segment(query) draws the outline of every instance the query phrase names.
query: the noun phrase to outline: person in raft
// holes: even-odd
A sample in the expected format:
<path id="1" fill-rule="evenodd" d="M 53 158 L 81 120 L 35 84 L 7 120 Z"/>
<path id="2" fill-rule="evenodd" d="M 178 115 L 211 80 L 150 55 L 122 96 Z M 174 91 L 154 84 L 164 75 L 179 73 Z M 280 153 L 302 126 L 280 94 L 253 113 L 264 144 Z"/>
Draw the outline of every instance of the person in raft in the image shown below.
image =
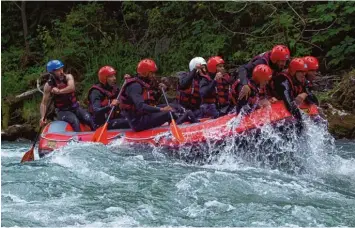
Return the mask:
<path id="1" fill-rule="evenodd" d="M 112 107 L 115 107 L 116 109 L 110 117 L 108 124 L 108 129 L 125 129 L 130 128 L 127 120 L 121 116 L 118 109 L 119 101 L 116 99 L 118 95 L 120 90 L 116 83 L 116 71 L 113 67 L 109 66 L 104 66 L 99 69 L 98 73 L 98 77 L 99 83 L 92 86 L 88 92 L 89 108 L 89 112 L 92 114 L 96 127 L 99 127 L 105 123 Z"/>
<path id="2" fill-rule="evenodd" d="M 236 113 L 238 114 L 242 108 L 246 105 L 253 106 L 265 106 L 270 105 L 266 91 L 266 87 L 270 81 L 272 77 L 272 69 L 268 65 L 264 64 L 259 64 L 253 69 L 252 76 L 250 80 L 248 80 L 248 86 L 251 90 L 250 94 L 248 98 L 244 97 L 242 99 L 238 99 L 243 86 L 239 79 L 234 82 L 232 88 L 230 95 L 231 96 L 231 100 L 236 107 Z"/>
<path id="3" fill-rule="evenodd" d="M 201 108 L 200 106 L 201 113 L 200 118 L 206 117 L 219 118 L 219 113 L 216 105 L 217 103 L 217 84 L 223 79 L 223 74 L 220 72 L 217 73 L 217 65 L 220 66 L 224 64 L 224 60 L 218 56 L 214 56 L 209 59 L 207 63 L 207 73 L 200 72 L 199 90 L 201 98 Z"/>
<path id="4" fill-rule="evenodd" d="M 177 102 L 181 105 L 186 109 L 191 110 L 196 116 L 200 116 L 200 111 L 201 99 L 199 89 L 200 74 L 207 74 L 207 64 L 205 59 L 201 57 L 195 57 L 190 61 L 189 66 L 189 72 L 182 71 L 178 73 L 179 79 L 177 87 Z"/>
<path id="5" fill-rule="evenodd" d="M 264 64 L 269 66 L 273 72 L 273 78 L 286 67 L 287 62 L 290 58 L 290 52 L 287 46 L 281 45 L 277 45 L 272 48 L 272 50 L 258 55 L 253 58 L 250 62 L 246 64 L 241 66 L 238 71 L 238 74 L 240 82 L 243 86 L 239 94 L 239 100 L 244 98 L 248 98 L 251 91 L 251 89 L 248 85 L 248 81 L 252 77 L 252 73 L 255 67 L 260 64 Z M 271 92 L 274 92 L 273 84 L 273 80 L 269 83 L 272 90 Z"/>
<path id="6" fill-rule="evenodd" d="M 302 58 L 307 65 L 306 82 L 306 89 L 308 94 L 312 93 L 312 92 L 314 88 L 314 81 L 316 78 L 318 74 L 319 64 L 317 58 L 316 58 L 312 56 L 307 56 Z M 317 98 L 313 95 L 316 100 L 316 102 L 315 104 L 319 105 L 319 102 Z"/>
<path id="7" fill-rule="evenodd" d="M 87 111 L 80 107 L 75 94 L 75 88 L 74 79 L 71 74 L 65 74 L 63 70 L 64 65 L 61 61 L 57 60 L 52 60 L 48 62 L 46 67 L 49 74 L 49 80 L 45 84 L 44 88 L 44 92 L 40 108 L 41 119 L 40 120 L 40 127 L 46 124 L 44 117 L 50 97 L 50 94 L 53 94 L 54 103 L 56 115 L 58 120 L 61 120 L 69 123 L 75 132 L 81 132 L 80 125 L 80 121 L 89 126 L 91 130 L 95 130 L 95 126 L 90 114 Z"/>
<path id="8" fill-rule="evenodd" d="M 304 102 L 311 103 L 316 103 L 316 97 L 311 93 L 307 93 L 306 88 L 306 80 L 305 76 L 308 70 L 307 65 L 302 58 L 293 58 L 290 63 L 287 71 L 279 73 L 280 74 L 276 77 L 275 84 L 275 88 L 278 95 L 278 98 L 283 100 L 287 108 L 296 119 L 301 119 L 301 114 L 297 106 Z"/>
<path id="9" fill-rule="evenodd" d="M 234 81 L 231 76 L 227 73 L 224 66 L 225 62 L 220 56 L 214 56 L 209 59 L 207 63 L 207 67 L 209 74 L 212 78 L 215 78 L 216 84 L 215 88 L 216 94 L 216 102 L 217 108 L 219 112 L 219 116 L 222 116 L 228 114 L 230 110 L 231 111 L 233 106 L 231 102 L 230 97 L 229 95 L 231 91 L 232 85 Z"/>
<path id="10" fill-rule="evenodd" d="M 171 106 L 157 107 L 157 100 L 150 94 L 155 94 L 159 91 L 154 91 L 151 85 L 152 81 L 155 77 L 155 74 L 158 69 L 155 62 L 151 59 L 142 59 L 137 66 L 137 74 L 136 76 L 126 80 L 125 85 L 121 89 L 123 90 L 120 98 L 120 102 L 119 106 L 123 114 L 127 119 L 132 130 L 137 131 L 141 131 L 163 125 L 166 122 L 170 122 L 171 118 L 169 112 L 172 112 L 174 119 L 177 119 L 176 123 L 179 124 L 185 122 L 186 115 L 179 119 L 174 113 L 174 110 Z M 158 88 L 166 88 L 166 85 L 160 83 Z"/>

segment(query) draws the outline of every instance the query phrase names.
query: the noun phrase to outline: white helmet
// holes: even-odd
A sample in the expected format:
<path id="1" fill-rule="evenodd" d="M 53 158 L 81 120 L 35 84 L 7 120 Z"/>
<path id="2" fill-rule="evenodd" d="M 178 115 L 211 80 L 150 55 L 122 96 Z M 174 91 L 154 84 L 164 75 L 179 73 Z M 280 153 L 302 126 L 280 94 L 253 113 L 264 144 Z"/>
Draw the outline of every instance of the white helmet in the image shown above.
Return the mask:
<path id="1" fill-rule="evenodd" d="M 198 64 L 205 65 L 207 64 L 205 59 L 201 57 L 196 57 L 194 58 L 190 61 L 189 66 L 190 71 L 192 71 L 195 67 Z"/>

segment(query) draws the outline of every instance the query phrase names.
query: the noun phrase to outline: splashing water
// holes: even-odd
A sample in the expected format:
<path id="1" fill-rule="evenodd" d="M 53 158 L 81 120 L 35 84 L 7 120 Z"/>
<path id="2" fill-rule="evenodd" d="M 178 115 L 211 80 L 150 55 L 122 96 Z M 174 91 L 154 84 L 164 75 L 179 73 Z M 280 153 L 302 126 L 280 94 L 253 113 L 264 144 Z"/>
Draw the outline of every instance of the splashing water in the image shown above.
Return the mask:
<path id="1" fill-rule="evenodd" d="M 211 140 L 200 146 L 200 160 L 190 155 L 199 151 L 191 145 L 174 153 L 182 160 L 171 158 L 173 151 L 167 151 L 163 148 L 134 147 L 119 140 L 108 146 L 92 143 L 79 144 L 73 143 L 56 151 L 49 156 L 24 165 L 18 164 L 23 154 L 27 150 L 31 143 L 11 143 L 3 142 L 1 151 L 2 157 L 2 198 L 1 213 L 3 226 L 172 226 L 355 226 L 355 143 L 351 141 L 335 141 L 326 130 L 326 125 L 314 123 L 311 119 L 305 118 L 305 128 L 302 136 L 298 137 L 293 123 L 286 122 L 273 125 L 268 123 L 257 129 L 226 139 L 224 143 Z M 239 121 L 237 117 L 231 124 L 232 129 Z M 293 163 L 286 163 L 288 157 L 294 159 Z M 274 156 L 279 153 L 280 157 Z"/>
<path id="2" fill-rule="evenodd" d="M 163 148 L 154 148 L 155 157 L 159 157 L 159 152 L 165 159 L 165 154 L 171 155 L 186 162 L 199 165 L 217 165 L 229 164 L 249 166 L 283 170 L 287 172 L 298 173 L 324 172 L 324 170 L 330 170 L 335 161 L 333 156 L 328 156 L 335 153 L 334 139 L 327 130 L 327 126 L 325 122 L 312 120 L 308 115 L 303 116 L 304 127 L 300 135 L 296 123 L 290 119 L 285 119 L 272 124 L 266 116 L 263 126 L 237 134 L 235 130 L 243 118 L 241 114 L 229 121 L 227 128 L 234 133 L 232 137 L 224 138 L 217 132 L 209 130 L 204 133 L 207 139 L 206 143 L 195 145 L 185 145 L 177 151 L 168 151 Z"/>

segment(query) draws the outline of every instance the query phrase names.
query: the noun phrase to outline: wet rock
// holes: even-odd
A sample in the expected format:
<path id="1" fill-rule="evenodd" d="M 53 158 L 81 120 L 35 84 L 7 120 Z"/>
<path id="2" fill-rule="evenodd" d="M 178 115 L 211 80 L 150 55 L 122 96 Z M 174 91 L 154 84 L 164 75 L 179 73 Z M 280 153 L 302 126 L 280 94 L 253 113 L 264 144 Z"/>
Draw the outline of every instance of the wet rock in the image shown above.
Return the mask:
<path id="1" fill-rule="evenodd" d="M 29 139 L 34 139 L 36 132 L 34 128 L 29 124 L 25 124 L 21 125 L 20 124 L 16 124 L 16 125 L 9 126 L 6 130 L 1 132 L 1 139 L 4 140 L 10 141 L 14 141 L 20 138 Z"/>
<path id="2" fill-rule="evenodd" d="M 345 138 L 350 139 L 355 139 L 355 115 L 349 112 L 335 108 L 330 104 L 328 104 L 323 106 L 323 109 L 325 114 L 328 121 L 328 124 L 329 132 L 337 139 Z"/>
<path id="3" fill-rule="evenodd" d="M 352 71 L 348 73 L 343 75 L 341 82 L 334 88 L 334 92 L 331 96 L 331 102 L 335 107 L 339 108 L 355 113 L 355 70 L 352 70 Z"/>

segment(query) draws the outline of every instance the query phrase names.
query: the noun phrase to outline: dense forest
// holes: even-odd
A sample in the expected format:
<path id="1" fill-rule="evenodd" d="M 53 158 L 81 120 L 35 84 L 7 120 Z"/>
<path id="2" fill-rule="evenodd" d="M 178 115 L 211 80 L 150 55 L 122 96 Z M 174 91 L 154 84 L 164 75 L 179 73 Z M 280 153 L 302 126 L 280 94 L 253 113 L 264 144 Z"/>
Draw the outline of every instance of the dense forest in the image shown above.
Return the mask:
<path id="1" fill-rule="evenodd" d="M 254 56 L 270 49 L 276 44 L 284 44 L 289 46 L 292 56 L 312 55 L 320 59 L 322 75 L 338 75 L 339 82 L 332 91 L 326 91 L 319 95 L 325 97 L 336 93 L 344 82 L 340 82 L 342 75 L 348 75 L 349 81 L 353 80 L 351 71 L 355 64 L 355 2 L 322 2 L 308 1 L 286 2 L 153 2 L 135 2 L 131 1 L 121 2 L 59 2 L 45 1 L 37 2 L 1 1 L 1 49 L 2 129 L 14 124 L 25 124 L 38 125 L 41 93 L 37 92 L 23 100 L 14 97 L 37 87 L 37 80 L 44 71 L 46 62 L 51 59 L 60 59 L 66 64 L 65 71 L 73 74 L 76 81 L 77 93 L 83 104 L 88 90 L 97 80 L 97 70 L 103 65 L 108 64 L 117 68 L 119 77 L 126 73 L 134 73 L 138 60 L 148 57 L 153 58 L 157 63 L 160 75 L 173 75 L 178 71 L 187 70 L 190 59 L 196 56 L 208 57 L 212 55 L 221 55 L 228 62 L 227 67 L 232 68 L 247 62 Z M 340 107 L 354 112 L 354 98 L 345 97 L 340 103 L 347 103 Z M 340 97 L 345 93 L 354 92 L 353 87 L 335 97 Z"/>

